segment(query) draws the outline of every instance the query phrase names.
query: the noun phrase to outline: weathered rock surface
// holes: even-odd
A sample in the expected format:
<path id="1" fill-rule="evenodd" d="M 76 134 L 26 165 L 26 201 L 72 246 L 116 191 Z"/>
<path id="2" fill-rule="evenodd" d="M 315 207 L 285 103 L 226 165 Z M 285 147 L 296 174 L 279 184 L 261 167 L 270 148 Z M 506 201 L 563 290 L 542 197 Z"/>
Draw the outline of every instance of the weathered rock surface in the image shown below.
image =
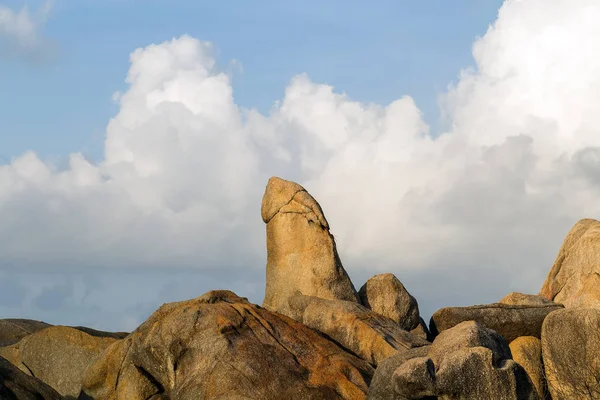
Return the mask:
<path id="1" fill-rule="evenodd" d="M 394 321 L 370 310 L 357 303 L 338 300 L 330 300 L 322 299 L 312 296 L 306 296 L 298 293 L 290 299 L 290 309 L 298 321 L 311 328 L 322 332 L 345 348 L 350 350 L 363 359 L 374 365 L 394 354 L 416 347 L 428 345 L 427 341 L 403 329 Z"/>
<path id="2" fill-rule="evenodd" d="M 543 360 L 548 388 L 553 400 L 582 399 L 600 399 L 600 310 L 594 309 L 564 309 L 553 313 L 544 321 L 541 340 Z"/>
<path id="3" fill-rule="evenodd" d="M 552 305 L 557 304 L 539 295 L 527 294 L 516 292 L 511 292 L 500 300 L 499 303 L 503 304 L 514 305 L 531 306 Z"/>
<path id="4" fill-rule="evenodd" d="M 103 338 L 122 339 L 128 336 L 129 332 L 113 332 L 97 330 L 92 328 L 80 326 L 75 326 L 71 328 L 73 328 L 81 331 L 91 336 L 96 337 Z"/>
<path id="5" fill-rule="evenodd" d="M 389 358 L 383 361 L 375 373 L 368 395 L 368 400 L 399 400 L 432 398 L 443 399 L 486 399 L 505 400 L 524 399 L 533 400 L 538 398 L 527 375 L 521 366 L 512 360 L 509 347 L 505 340 L 495 332 L 469 320 L 443 332 L 434 340 L 433 345 L 415 349 Z"/>
<path id="6" fill-rule="evenodd" d="M 314 198 L 300 185 L 273 176 L 268 183 L 263 197 L 261 211 L 262 219 L 266 223 L 267 243 L 266 291 L 263 306 L 269 310 L 289 315 L 287 307 L 289 296 L 297 291 L 305 295 L 329 299 L 336 299 L 357 302 L 361 301 L 339 258 L 333 236 L 329 233 L 329 226 L 321 208 Z"/>
<path id="7" fill-rule="evenodd" d="M 386 273 L 373 276 L 359 289 L 359 294 L 362 304 L 373 311 L 378 313 L 397 322 L 402 328 L 409 331 L 415 329 L 419 325 L 420 319 L 418 304 L 415 298 L 409 293 L 401 282 L 392 273 Z"/>
<path id="8" fill-rule="evenodd" d="M 427 356 L 430 345 L 413 348 L 403 352 L 399 352 L 381 361 L 377 367 L 373 376 L 369 389 L 367 399 L 370 400 L 381 400 L 402 399 L 396 394 L 393 380 L 394 372 L 406 362 L 412 359 Z"/>
<path id="9" fill-rule="evenodd" d="M 509 345 L 514 361 L 521 365 L 528 375 L 539 397 L 543 399 L 545 395 L 544 384 L 544 378 L 541 347 L 541 339 L 531 336 L 523 336 L 512 341 Z"/>
<path id="10" fill-rule="evenodd" d="M 63 396 L 70 396 L 75 398 L 79 395 L 84 371 L 90 362 L 110 345 L 115 342 L 115 339 L 94 337 L 74 328 L 62 326 L 53 326 L 24 337 L 20 342 L 0 349 L 0 355 L 6 358 L 21 370 L 34 377 L 39 379 L 50 386 Z"/>
<path id="11" fill-rule="evenodd" d="M 21 371 L 11 363 L 0 356 L 0 399 L 7 400 L 59 400 L 64 399 L 60 394 L 40 380 L 28 375 Z"/>
<path id="12" fill-rule="evenodd" d="M 443 331 L 455 326 L 464 321 L 476 321 L 484 327 L 492 329 L 500 334 L 509 342 L 521 336 L 531 336 L 540 337 L 542 324 L 547 315 L 552 312 L 562 308 L 562 305 L 554 304 L 532 306 L 510 305 L 506 304 L 494 303 L 494 304 L 463 307 L 451 307 L 443 308 L 435 312 L 432 317 L 430 323 L 430 328 L 431 332 L 434 336 Z"/>
<path id="13" fill-rule="evenodd" d="M 368 363 L 348 353 L 316 332 L 291 319 L 256 306 L 228 291 L 212 291 L 196 299 L 164 305 L 125 339 L 112 345 L 87 369 L 84 381 L 84 393 L 96 400 L 115 399 L 141 400 L 163 398 L 183 400 L 200 399 L 363 399 L 374 370 Z"/>
<path id="14" fill-rule="evenodd" d="M 8 346 L 18 342 L 24 337 L 43 329 L 50 327 L 51 325 L 43 322 L 27 319 L 0 319 L 0 347 Z"/>
<path id="15" fill-rule="evenodd" d="M 434 339 L 433 338 L 429 330 L 427 325 L 423 319 L 419 317 L 419 323 L 414 329 L 410 330 L 410 333 L 428 341 L 432 341 Z"/>
<path id="16" fill-rule="evenodd" d="M 583 219 L 576 223 L 566 237 L 560 249 L 555 262 L 548 274 L 539 294 L 544 297 L 555 302 L 566 305 L 564 307 L 600 308 L 600 222 L 592 219 Z"/>

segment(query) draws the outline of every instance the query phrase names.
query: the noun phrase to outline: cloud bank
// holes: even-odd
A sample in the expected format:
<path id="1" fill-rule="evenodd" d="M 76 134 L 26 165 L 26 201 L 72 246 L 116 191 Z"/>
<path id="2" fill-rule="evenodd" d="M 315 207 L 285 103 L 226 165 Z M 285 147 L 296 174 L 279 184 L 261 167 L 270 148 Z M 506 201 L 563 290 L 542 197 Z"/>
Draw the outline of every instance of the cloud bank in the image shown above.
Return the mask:
<path id="1" fill-rule="evenodd" d="M 582 217 L 600 217 L 600 139 L 598 119 L 600 108 L 600 4 L 594 0 L 506 0 L 494 24 L 473 44 L 474 68 L 464 70 L 440 101 L 449 129 L 433 136 L 412 99 L 406 95 L 387 105 L 359 103 L 329 85 L 314 82 L 306 75 L 295 76 L 268 115 L 236 106 L 230 78 L 216 66 L 212 44 L 186 36 L 133 51 L 127 79 L 128 88 L 118 99 L 120 111 L 107 125 L 104 162 L 92 165 L 80 154 L 71 154 L 68 168 L 61 170 L 40 160 L 32 151 L 0 167 L 0 264 L 21 269 L 162 267 L 202 268 L 224 277 L 242 268 L 262 282 L 265 256 L 264 227 L 258 210 L 268 176 L 276 175 L 302 183 L 320 202 L 330 222 L 343 261 L 358 286 L 371 274 L 390 271 L 411 281 L 417 293 L 434 299 L 500 296 L 511 290 L 537 292 L 570 226 Z"/>
<path id="2" fill-rule="evenodd" d="M 0 4 L 0 56 L 17 56 L 24 57 L 28 59 L 34 58 L 38 58 L 46 53 L 46 47 L 48 43 L 42 36 L 41 32 L 51 11 L 52 5 L 52 1 L 45 1 L 36 11 L 32 13 L 26 4 L 20 10 L 16 11 L 4 5 Z"/>

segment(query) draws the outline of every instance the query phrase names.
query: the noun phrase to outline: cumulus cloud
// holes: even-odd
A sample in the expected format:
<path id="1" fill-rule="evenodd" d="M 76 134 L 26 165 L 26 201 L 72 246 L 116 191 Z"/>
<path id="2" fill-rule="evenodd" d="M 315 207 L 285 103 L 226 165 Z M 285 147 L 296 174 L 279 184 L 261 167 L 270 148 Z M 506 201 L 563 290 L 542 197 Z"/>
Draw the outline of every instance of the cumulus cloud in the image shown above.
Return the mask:
<path id="1" fill-rule="evenodd" d="M 28 6 L 24 5 L 21 9 L 17 11 L 12 9 L 7 6 L 0 4 L 0 55 L 19 55 L 28 58 L 37 58 L 46 53 L 48 42 L 41 36 L 41 32 L 51 11 L 52 5 L 52 1 L 45 1 L 35 12 L 31 12 Z"/>
<path id="2" fill-rule="evenodd" d="M 60 171 L 29 152 L 0 167 L 0 262 L 18 267 L 200 267 L 222 276 L 245 269 L 252 281 L 262 284 L 265 255 L 264 228 L 259 216 L 261 196 L 268 176 L 277 175 L 300 182 L 320 201 L 331 224 L 343 260 L 358 286 L 371 274 L 392 270 L 430 307 L 466 302 L 491 301 L 511 290 L 537 292 L 570 226 L 579 218 L 600 216 L 600 138 L 596 116 L 600 114 L 600 27 L 600 4 L 593 0 L 507 0 L 499 11 L 498 19 L 472 46 L 476 67 L 465 70 L 443 96 L 442 107 L 451 128 L 433 137 L 412 98 L 405 96 L 387 105 L 362 104 L 329 86 L 313 82 L 306 74 L 293 77 L 282 98 L 267 115 L 237 107 L 228 74 L 217 68 L 211 44 L 186 36 L 133 51 L 126 90 L 115 98 L 121 109 L 107 126 L 104 162 L 94 166 L 79 154 L 71 154 L 69 168 Z"/>

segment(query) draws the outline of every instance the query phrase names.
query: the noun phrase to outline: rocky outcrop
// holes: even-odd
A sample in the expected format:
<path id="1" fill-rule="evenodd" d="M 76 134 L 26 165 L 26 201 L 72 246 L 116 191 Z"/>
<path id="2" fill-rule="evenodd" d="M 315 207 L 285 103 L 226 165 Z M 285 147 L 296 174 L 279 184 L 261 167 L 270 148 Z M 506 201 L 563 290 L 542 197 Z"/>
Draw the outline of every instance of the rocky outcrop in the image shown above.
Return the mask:
<path id="1" fill-rule="evenodd" d="M 383 361 L 374 376 L 368 396 L 368 400 L 397 400 L 430 398 L 475 400 L 484 399 L 509 400 L 524 399 L 533 400 L 538 398 L 527 375 L 521 366 L 512 360 L 509 347 L 505 340 L 495 332 L 472 321 L 459 324 L 436 337 L 432 345 L 410 350 L 406 353 L 397 355 Z"/>
<path id="2" fill-rule="evenodd" d="M 296 292 L 309 296 L 314 296 L 326 299 L 359 302 L 358 294 L 344 269 L 337 253 L 335 241 L 329 230 L 329 225 L 319 204 L 301 185 L 272 176 L 268 183 L 263 197 L 261 211 L 262 219 L 266 223 L 267 245 L 266 289 L 263 307 L 289 316 L 288 297 Z"/>
<path id="3" fill-rule="evenodd" d="M 359 294 L 362 304 L 373 311 L 393 320 L 399 324 L 401 328 L 409 331 L 418 327 L 420 320 L 418 304 L 415 298 L 409 293 L 401 282 L 392 273 L 386 273 L 373 276 L 359 289 Z"/>
<path id="4" fill-rule="evenodd" d="M 562 308 L 562 306 L 557 304 L 553 304 L 534 306 L 509 305 L 504 304 L 497 303 L 493 304 L 464 307 L 453 307 L 443 308 L 435 312 L 432 317 L 430 323 L 430 328 L 432 335 L 436 335 L 465 321 L 475 321 L 487 328 L 492 329 L 500 334 L 509 342 L 521 336 L 529 336 L 540 337 L 542 324 L 547 315 L 552 312 Z"/>
<path id="5" fill-rule="evenodd" d="M 79 395 L 84 371 L 90 362 L 110 345 L 115 342 L 115 339 L 94 337 L 74 328 L 62 326 L 53 326 L 29 335 L 16 344 L 0 349 L 0 355 L 6 358 L 24 372 L 42 381 L 50 386 L 63 396 L 70 396 L 75 398 Z"/>
<path id="6" fill-rule="evenodd" d="M 514 361 L 521 365 L 528 375 L 538 395 L 541 399 L 545 398 L 545 385 L 543 369 L 541 346 L 541 339 L 531 336 L 523 336 L 512 341 L 509 345 Z"/>
<path id="7" fill-rule="evenodd" d="M 600 222 L 592 219 L 583 219 L 576 223 L 566 237 L 560 249 L 555 262 L 548 274 L 539 294 L 544 297 L 555 302 L 563 304 L 567 307 L 600 308 L 600 249 Z"/>
<path id="8" fill-rule="evenodd" d="M 125 339 L 110 346 L 86 371 L 84 382 L 84 394 L 96 400 L 117 399 L 142 400 L 153 398 L 165 398 L 182 400 L 203 399 L 363 399 L 374 370 L 368 363 L 352 355 L 311 329 L 289 318 L 256 306 L 228 291 L 212 291 L 196 299 L 164 305 Z"/>
<path id="9" fill-rule="evenodd" d="M 384 359 L 398 352 L 402 352 L 412 348 L 428 345 L 427 341 L 404 330 L 394 321 L 370 310 L 361 305 L 351 302 L 336 300 L 326 300 L 311 296 L 305 296 L 298 293 L 290 298 L 290 309 L 298 321 L 311 328 L 322 332 L 345 348 L 372 364 L 376 365 Z"/>
<path id="10" fill-rule="evenodd" d="M 556 305 L 557 304 L 541 296 L 537 295 L 527 294 L 516 292 L 511 292 L 500 300 L 499 303 L 504 304 L 512 305 L 531 306 Z"/>
<path id="11" fill-rule="evenodd" d="M 550 314 L 544 322 L 541 341 L 544 366 L 548 388 L 553 400 L 582 399 L 600 399 L 600 310 L 594 309 L 564 309 Z"/>
<path id="12" fill-rule="evenodd" d="M 13 400 L 60 400 L 64 398 L 53 389 L 40 380 L 26 374 L 5 359 L 0 356 L 0 399 Z"/>
<path id="13" fill-rule="evenodd" d="M 27 319 L 0 319 L 0 347 L 8 346 L 17 343 L 24 337 L 43 329 L 50 327 L 51 325 L 43 322 Z"/>

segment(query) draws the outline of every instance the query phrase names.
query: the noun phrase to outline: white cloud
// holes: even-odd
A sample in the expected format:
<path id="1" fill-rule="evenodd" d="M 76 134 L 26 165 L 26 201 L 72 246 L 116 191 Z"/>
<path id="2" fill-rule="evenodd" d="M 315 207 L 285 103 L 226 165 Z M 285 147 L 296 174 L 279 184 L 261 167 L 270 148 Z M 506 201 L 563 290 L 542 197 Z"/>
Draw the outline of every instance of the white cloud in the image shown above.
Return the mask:
<path id="1" fill-rule="evenodd" d="M 0 45 L 2 45 L 0 54 L 5 53 L 4 55 L 15 53 L 27 57 L 36 56 L 45 51 L 44 47 L 48 42 L 41 36 L 41 32 L 51 11 L 52 5 L 52 1 L 45 1 L 34 13 L 30 12 L 29 8 L 26 4 L 18 11 L 12 9 L 7 6 L 0 4 Z"/>
<path id="2" fill-rule="evenodd" d="M 186 36 L 133 51 L 127 82 L 130 88 L 118 97 L 120 112 L 107 126 L 105 161 L 94 166 L 77 154 L 72 155 L 69 168 L 61 172 L 29 153 L 0 168 L 0 262 L 20 266 L 155 266 L 216 267 L 226 276 L 230 266 L 256 268 L 256 280 L 263 280 L 264 228 L 259 216 L 260 201 L 268 176 L 277 175 L 301 182 L 321 202 L 338 242 L 342 258 L 352 275 L 362 277 L 388 270 L 410 278 L 417 293 L 442 292 L 449 300 L 455 291 L 493 297 L 515 289 L 537 292 L 570 226 L 579 218 L 600 216 L 600 136 L 597 131 L 600 108 L 600 53 L 594 51 L 600 44 L 600 3 L 592 0 L 508 0 L 501 9 L 497 20 L 473 46 L 476 69 L 464 72 L 444 97 L 444 111 L 449 117 L 451 130 L 433 139 L 411 97 L 402 97 L 388 105 L 360 104 L 303 74 L 294 78 L 268 116 L 236 106 L 228 74 L 217 69 L 210 44 Z M 468 283 L 458 288 L 449 287 L 447 276 L 468 276 Z"/>

